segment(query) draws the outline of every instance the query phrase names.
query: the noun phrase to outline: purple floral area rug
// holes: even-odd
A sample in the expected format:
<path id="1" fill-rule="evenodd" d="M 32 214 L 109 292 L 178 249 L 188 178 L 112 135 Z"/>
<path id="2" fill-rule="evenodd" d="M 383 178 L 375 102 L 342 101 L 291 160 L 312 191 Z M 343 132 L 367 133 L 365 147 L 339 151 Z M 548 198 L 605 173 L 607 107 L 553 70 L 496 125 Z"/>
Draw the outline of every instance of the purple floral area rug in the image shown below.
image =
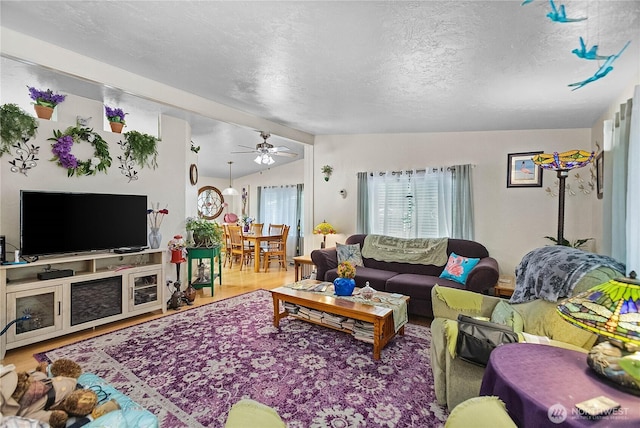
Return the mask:
<path id="1" fill-rule="evenodd" d="M 73 359 L 88 372 L 93 372 L 157 416 L 161 427 L 223 427 L 231 406 L 242 398 L 250 398 L 274 408 L 289 427 L 309 428 L 336 427 L 441 427 L 448 416 L 446 410 L 435 402 L 429 352 L 431 336 L 429 328 L 410 324 L 405 327 L 405 335 L 396 337 L 383 349 L 381 361 L 373 360 L 372 345 L 355 339 L 348 334 L 291 318 L 281 320 L 279 331 L 273 327 L 273 305 L 270 291 L 260 290 L 180 312 L 36 355 L 39 360 Z"/>

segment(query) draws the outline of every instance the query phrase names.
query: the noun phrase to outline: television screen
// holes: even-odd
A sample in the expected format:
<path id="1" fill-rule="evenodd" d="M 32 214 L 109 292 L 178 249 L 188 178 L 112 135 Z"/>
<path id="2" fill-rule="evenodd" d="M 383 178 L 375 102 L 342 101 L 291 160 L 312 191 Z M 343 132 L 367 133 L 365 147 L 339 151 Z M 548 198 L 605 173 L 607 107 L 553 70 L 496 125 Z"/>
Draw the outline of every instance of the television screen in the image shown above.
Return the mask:
<path id="1" fill-rule="evenodd" d="M 20 212 L 20 229 L 21 255 L 30 256 L 103 250 L 125 247 L 138 247 L 147 245 L 147 197 L 139 195 L 49 192 L 37 191 L 21 191 Z"/>

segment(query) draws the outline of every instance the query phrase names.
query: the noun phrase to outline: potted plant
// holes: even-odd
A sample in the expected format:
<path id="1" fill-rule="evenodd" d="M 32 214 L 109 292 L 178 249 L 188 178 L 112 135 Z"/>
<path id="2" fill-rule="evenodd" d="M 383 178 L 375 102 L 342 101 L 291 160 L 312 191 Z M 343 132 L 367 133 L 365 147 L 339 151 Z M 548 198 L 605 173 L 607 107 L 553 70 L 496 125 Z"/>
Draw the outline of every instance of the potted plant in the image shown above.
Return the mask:
<path id="1" fill-rule="evenodd" d="M 222 241 L 223 232 L 222 228 L 218 223 L 199 217 L 188 217 L 186 220 L 186 229 L 189 233 L 189 245 L 192 245 L 196 247 L 204 247 L 209 248 L 219 246 Z"/>
<path id="2" fill-rule="evenodd" d="M 27 113 L 15 104 L 5 104 L 0 107 L 0 157 L 5 153 L 9 153 L 12 146 L 20 144 L 32 138 L 36 135 L 38 124 L 37 120 L 32 116 Z"/>
<path id="3" fill-rule="evenodd" d="M 333 168 L 329 165 L 325 165 L 321 168 L 321 172 L 325 175 L 324 179 L 325 181 L 329 181 L 329 178 L 333 171 Z"/>
<path id="4" fill-rule="evenodd" d="M 154 169 L 157 167 L 157 144 L 158 140 L 156 137 L 136 131 L 129 131 L 124 134 L 125 140 L 125 154 L 132 160 L 141 167 L 148 166 Z"/>
<path id="5" fill-rule="evenodd" d="M 122 109 L 118 108 L 112 108 L 105 105 L 105 115 L 109 121 L 112 132 L 119 133 L 121 132 L 123 127 L 126 125 L 125 120 L 125 115 L 128 113 L 124 113 Z"/>
<path id="6" fill-rule="evenodd" d="M 51 89 L 44 91 L 36 89 L 37 88 L 27 86 L 29 90 L 30 98 L 35 101 L 33 104 L 38 118 L 46 119 L 50 119 L 53 113 L 53 110 L 57 105 L 65 100 L 66 95 L 56 94 L 55 95 Z"/>

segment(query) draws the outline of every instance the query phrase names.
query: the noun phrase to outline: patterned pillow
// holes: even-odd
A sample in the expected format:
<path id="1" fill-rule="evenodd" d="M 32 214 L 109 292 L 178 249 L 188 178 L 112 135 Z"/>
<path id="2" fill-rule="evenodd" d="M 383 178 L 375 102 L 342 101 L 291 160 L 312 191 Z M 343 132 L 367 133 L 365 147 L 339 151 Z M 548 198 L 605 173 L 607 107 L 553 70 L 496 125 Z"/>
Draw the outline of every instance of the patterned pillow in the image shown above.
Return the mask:
<path id="1" fill-rule="evenodd" d="M 447 264 L 439 277 L 442 278 L 452 280 L 460 283 L 465 284 L 470 271 L 479 263 L 480 259 L 478 258 L 470 258 L 458 255 L 452 252 L 449 257 Z"/>
<path id="2" fill-rule="evenodd" d="M 363 262 L 359 243 L 350 245 L 336 243 L 336 246 L 338 263 L 348 261 L 355 266 L 363 266 Z"/>

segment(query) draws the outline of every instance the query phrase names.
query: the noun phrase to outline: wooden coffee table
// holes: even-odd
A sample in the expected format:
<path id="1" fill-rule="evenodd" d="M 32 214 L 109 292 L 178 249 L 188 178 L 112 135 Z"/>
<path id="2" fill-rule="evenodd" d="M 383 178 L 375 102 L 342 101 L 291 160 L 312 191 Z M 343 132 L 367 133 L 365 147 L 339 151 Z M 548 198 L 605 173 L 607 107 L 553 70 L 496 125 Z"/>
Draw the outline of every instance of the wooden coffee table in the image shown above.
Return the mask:
<path id="1" fill-rule="evenodd" d="M 313 309 L 370 323 L 374 325 L 373 350 L 374 360 L 379 360 L 382 348 L 396 335 L 393 317 L 393 309 L 361 303 L 313 292 L 297 290 L 284 286 L 271 290 L 274 307 L 274 314 L 273 325 L 278 328 L 281 319 L 290 316 L 312 323 L 348 333 L 351 331 L 297 316 L 286 311 L 280 311 L 280 302 L 287 302 Z M 399 335 L 404 335 L 404 326 L 398 330 Z M 400 297 L 408 304 L 409 296 Z"/>

